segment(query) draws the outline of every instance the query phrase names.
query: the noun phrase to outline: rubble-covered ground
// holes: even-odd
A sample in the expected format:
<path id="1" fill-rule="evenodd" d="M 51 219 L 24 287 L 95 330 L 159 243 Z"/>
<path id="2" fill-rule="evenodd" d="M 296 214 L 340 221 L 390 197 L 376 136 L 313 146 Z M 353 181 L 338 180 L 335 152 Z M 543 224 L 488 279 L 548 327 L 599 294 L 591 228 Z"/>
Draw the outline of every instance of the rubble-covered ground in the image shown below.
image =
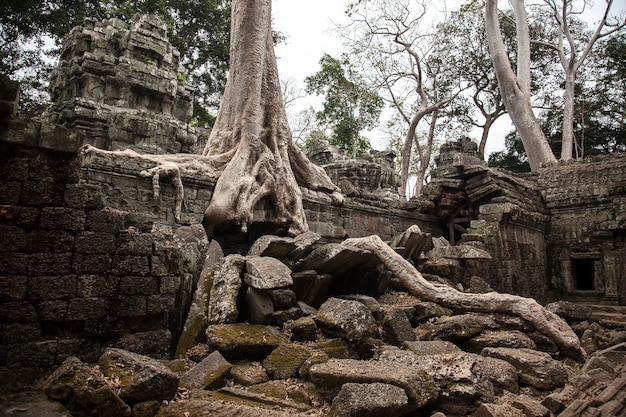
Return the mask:
<path id="1" fill-rule="evenodd" d="M 309 233 L 293 238 L 265 236 L 258 240 L 246 255 L 224 255 L 216 242 L 212 243 L 174 360 L 160 361 L 120 349 L 108 348 L 97 363 L 87 364 L 70 357 L 44 383 L 43 392 L 23 394 L 0 402 L 0 412 L 8 416 L 198 417 L 203 416 L 529 416 L 626 416 L 626 321 L 593 318 L 591 307 L 564 302 L 551 303 L 546 308 L 566 320 L 580 339 L 586 357 L 565 358 L 551 339 L 520 317 L 501 313 L 468 313 L 416 298 L 372 254 L 335 244 L 320 244 L 318 235 Z M 413 229 L 389 243 L 398 253 L 413 263 L 429 280 L 467 292 L 482 293 L 492 291 L 480 275 L 480 260 L 490 257 L 477 242 L 456 246 Z"/>

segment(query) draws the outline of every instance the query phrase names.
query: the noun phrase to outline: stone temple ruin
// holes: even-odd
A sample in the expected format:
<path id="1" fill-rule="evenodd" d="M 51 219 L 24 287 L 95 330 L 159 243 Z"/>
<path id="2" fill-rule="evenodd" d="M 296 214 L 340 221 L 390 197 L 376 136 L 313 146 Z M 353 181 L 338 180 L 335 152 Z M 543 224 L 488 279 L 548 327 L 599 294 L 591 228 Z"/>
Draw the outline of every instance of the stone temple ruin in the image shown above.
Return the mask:
<path id="1" fill-rule="evenodd" d="M 303 189 L 305 213 L 312 231 L 296 237 L 266 236 L 252 226 L 247 236 L 207 235 L 200 224 L 216 180 L 195 172 L 180 172 L 184 191 L 181 218 L 174 216 L 176 187 L 163 181 L 157 194 L 151 180 L 139 174 L 155 164 L 124 152 L 81 151 L 86 143 L 105 150 L 132 149 L 146 153 L 192 152 L 199 137 L 187 123 L 192 99 L 177 64 L 178 54 L 167 41 L 164 24 L 153 18 L 139 15 L 129 24 L 117 20 L 89 21 L 68 36 L 52 86 L 57 99 L 44 122 L 14 117 L 19 86 L 3 77 L 0 101 L 0 383 L 0 414 L 10 416 L 292 416 L 626 416 L 626 320 L 626 156 L 614 155 L 552 166 L 521 176 L 489 168 L 476 157 L 476 146 L 466 138 L 443 145 L 430 181 L 420 198 L 404 202 L 392 191 L 396 185 L 392 153 L 373 153 L 362 161 L 349 160 L 322 143 L 313 148 L 311 156 L 345 192 L 345 204 L 335 207 L 327 195 Z M 431 286 L 463 294 L 509 293 L 534 298 L 546 306 L 553 320 L 566 320 L 585 353 L 574 356 L 521 314 L 473 311 L 415 295 L 387 261 L 396 256 L 413 265 Z M 377 235 L 394 250 L 385 260 L 345 239 Z M 255 210 L 255 223 L 271 222 L 273 213 L 262 202 Z"/>

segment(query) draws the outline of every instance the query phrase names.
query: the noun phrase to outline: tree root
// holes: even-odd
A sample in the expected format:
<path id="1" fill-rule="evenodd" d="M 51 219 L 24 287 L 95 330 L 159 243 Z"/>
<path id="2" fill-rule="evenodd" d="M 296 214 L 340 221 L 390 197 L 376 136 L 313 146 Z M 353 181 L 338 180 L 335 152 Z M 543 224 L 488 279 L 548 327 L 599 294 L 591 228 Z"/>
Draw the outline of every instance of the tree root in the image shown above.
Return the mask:
<path id="1" fill-rule="evenodd" d="M 533 299 L 507 294 L 492 292 L 481 294 L 474 294 L 464 293 L 445 285 L 429 282 L 406 260 L 385 243 L 376 235 L 368 237 L 347 239 L 341 245 L 368 251 L 377 256 L 381 261 L 392 273 L 398 277 L 411 294 L 421 299 L 437 303 L 455 311 L 464 311 L 511 314 L 522 318 L 531 324 L 539 331 L 551 339 L 564 355 L 578 360 L 583 358 L 585 354 L 581 348 L 579 339 L 567 323 L 554 313 L 550 312 Z"/>
<path id="2" fill-rule="evenodd" d="M 174 214 L 176 222 L 180 222 L 181 213 L 184 194 L 184 189 L 180 174 L 180 169 L 178 165 L 172 162 L 171 162 L 158 165 L 150 169 L 141 171 L 139 175 L 144 178 L 152 177 L 153 197 L 155 201 L 158 199 L 160 191 L 160 179 L 164 179 L 169 178 L 176 191 L 175 208 Z"/>

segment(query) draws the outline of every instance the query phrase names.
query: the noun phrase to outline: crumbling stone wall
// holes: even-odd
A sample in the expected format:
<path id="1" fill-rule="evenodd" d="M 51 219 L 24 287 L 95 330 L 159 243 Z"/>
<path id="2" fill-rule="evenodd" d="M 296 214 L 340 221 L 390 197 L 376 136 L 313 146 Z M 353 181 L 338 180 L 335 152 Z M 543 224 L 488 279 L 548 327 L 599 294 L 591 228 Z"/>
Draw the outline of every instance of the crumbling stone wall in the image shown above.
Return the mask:
<path id="1" fill-rule="evenodd" d="M 117 346 L 159 357 L 167 357 L 185 318 L 194 284 L 203 265 L 198 265 L 208 244 L 203 228 L 184 228 L 175 233 L 168 229 L 155 227 L 148 215 L 108 207 L 100 186 L 81 182 L 81 157 L 82 135 L 66 128 L 2 117 L 0 141 L 0 391 L 19 389 L 21 384 L 32 383 L 55 368 L 71 354 L 87 361 L 96 359 L 106 346 Z"/>
<path id="2" fill-rule="evenodd" d="M 116 18 L 99 21 L 88 17 L 82 25 L 73 28 L 63 41 L 60 61 L 52 76 L 50 88 L 52 103 L 48 116 L 51 122 L 78 128 L 86 133 L 86 142 L 102 149 L 132 149 L 146 153 L 167 153 L 192 152 L 198 140 L 196 129 L 188 124 L 192 116 L 193 88 L 185 83 L 186 71 L 179 63 L 180 54 L 168 41 L 166 24 L 154 16 L 136 15 L 129 24 Z"/>
<path id="3" fill-rule="evenodd" d="M 536 179 L 551 215 L 549 231 L 547 235 L 548 247 L 549 271 L 552 287 L 557 293 L 588 301 L 626 304 L 626 155 L 611 155 L 589 158 L 582 161 L 560 164 L 540 170 Z"/>

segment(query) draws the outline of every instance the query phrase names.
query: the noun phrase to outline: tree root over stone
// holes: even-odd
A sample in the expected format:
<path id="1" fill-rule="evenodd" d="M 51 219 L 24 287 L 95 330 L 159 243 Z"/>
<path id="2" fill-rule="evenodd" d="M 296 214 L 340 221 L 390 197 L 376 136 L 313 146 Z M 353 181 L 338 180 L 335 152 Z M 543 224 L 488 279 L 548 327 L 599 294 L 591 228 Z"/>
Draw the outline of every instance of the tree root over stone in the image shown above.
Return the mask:
<path id="1" fill-rule="evenodd" d="M 539 331 L 551 339 L 560 350 L 561 354 L 579 361 L 585 357 L 585 352 L 581 348 L 579 339 L 566 322 L 555 314 L 547 310 L 534 299 L 507 294 L 492 292 L 482 294 L 464 293 L 448 286 L 427 281 L 411 264 L 381 240 L 377 235 L 367 237 L 347 239 L 341 245 L 367 251 L 377 256 L 381 261 L 392 273 L 398 277 L 411 294 L 421 299 L 437 303 L 455 311 L 511 314 L 522 318 L 531 324 Z"/>

